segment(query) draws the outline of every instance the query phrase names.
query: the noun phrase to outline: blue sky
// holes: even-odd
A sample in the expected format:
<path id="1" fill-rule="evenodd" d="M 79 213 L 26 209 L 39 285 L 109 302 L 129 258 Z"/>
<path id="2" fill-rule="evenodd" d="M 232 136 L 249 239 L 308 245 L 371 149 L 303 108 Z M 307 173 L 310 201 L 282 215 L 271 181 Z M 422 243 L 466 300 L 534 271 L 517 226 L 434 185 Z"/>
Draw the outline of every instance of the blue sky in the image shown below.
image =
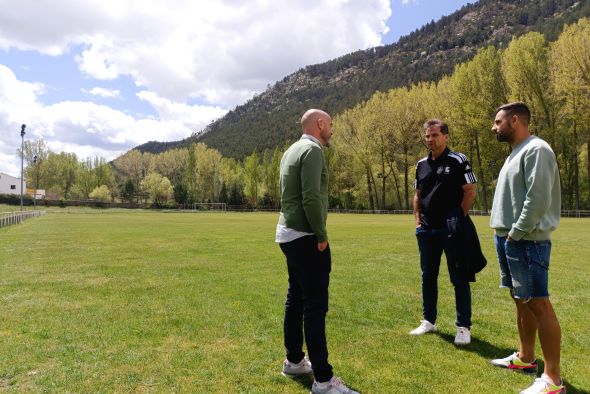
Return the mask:
<path id="1" fill-rule="evenodd" d="M 219 0 L 122 2 L 114 0 L 59 0 L 53 1 L 5 0 L 0 18 L 0 171 L 18 176 L 21 166 L 15 150 L 20 146 L 20 124 L 27 123 L 27 139 L 44 139 L 53 151 L 76 152 L 80 157 L 101 156 L 110 160 L 139 144 L 152 140 L 169 141 L 185 138 L 287 75 L 306 65 L 320 63 L 353 51 L 394 42 L 430 21 L 452 13 L 468 2 L 455 0 L 303 0 L 296 2 L 285 0 Z"/>

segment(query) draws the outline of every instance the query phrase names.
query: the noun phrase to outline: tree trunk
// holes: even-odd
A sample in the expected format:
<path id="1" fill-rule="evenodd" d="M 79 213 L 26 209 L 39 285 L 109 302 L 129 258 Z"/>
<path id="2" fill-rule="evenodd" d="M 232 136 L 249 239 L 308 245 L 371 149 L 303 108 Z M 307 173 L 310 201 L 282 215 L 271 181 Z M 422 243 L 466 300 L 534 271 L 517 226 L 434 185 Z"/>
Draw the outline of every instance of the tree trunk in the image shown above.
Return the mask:
<path id="1" fill-rule="evenodd" d="M 409 149 L 407 145 L 404 145 L 403 149 L 404 155 L 404 182 L 405 196 L 405 200 L 406 210 L 410 210 L 409 195 L 408 174 L 408 153 Z"/>
<path id="2" fill-rule="evenodd" d="M 577 131 L 577 123 L 574 118 L 573 127 L 573 134 L 574 144 L 573 142 L 574 150 L 574 179 L 575 201 L 575 208 L 578 212 L 580 209 L 580 198 L 579 175 L 579 169 L 578 154 Z"/>
<path id="3" fill-rule="evenodd" d="M 399 182 L 397 176 L 397 174 L 393 167 L 392 162 L 388 161 L 388 165 L 393 176 L 394 181 L 394 185 L 397 198 L 398 204 L 399 209 L 403 209 L 403 208 L 399 186 Z"/>
<path id="4" fill-rule="evenodd" d="M 483 194 L 483 209 L 486 214 L 488 211 L 487 192 L 487 188 L 484 175 L 484 169 L 482 163 L 480 151 L 479 146 L 478 135 L 476 130 L 473 132 L 477 157 L 481 181 Z"/>
<path id="5" fill-rule="evenodd" d="M 379 209 L 380 204 L 379 199 L 377 187 L 375 179 L 370 167 L 369 166 L 369 173 L 371 180 L 372 184 L 374 187 L 373 189 L 374 191 L 375 209 Z"/>
<path id="6" fill-rule="evenodd" d="M 374 210 L 375 205 L 374 204 L 372 188 L 371 182 L 371 178 L 369 168 L 370 167 L 366 166 L 366 174 L 368 190 L 369 198 L 370 209 L 373 210 Z"/>
<path id="7" fill-rule="evenodd" d="M 385 173 L 384 151 L 384 149 L 383 136 L 382 138 L 381 136 L 381 164 L 382 184 L 382 192 L 381 205 L 381 209 L 385 209 L 385 193 L 386 179 L 387 177 Z"/>

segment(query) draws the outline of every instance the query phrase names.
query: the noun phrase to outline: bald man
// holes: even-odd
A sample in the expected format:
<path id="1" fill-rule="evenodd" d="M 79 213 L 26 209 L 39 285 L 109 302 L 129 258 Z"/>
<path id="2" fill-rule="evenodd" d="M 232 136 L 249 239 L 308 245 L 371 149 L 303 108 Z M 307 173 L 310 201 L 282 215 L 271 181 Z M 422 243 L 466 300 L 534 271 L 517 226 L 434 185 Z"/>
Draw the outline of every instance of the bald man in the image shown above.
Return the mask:
<path id="1" fill-rule="evenodd" d="M 285 305 L 284 326 L 284 343 L 286 350 L 286 359 L 283 364 L 283 375 L 291 377 L 313 373 L 315 378 L 312 388 L 312 393 L 332 393 L 359 394 L 347 388 L 341 380 L 333 376 L 332 367 L 329 363 L 325 329 L 325 317 L 328 310 L 328 296 L 329 276 L 331 269 L 331 258 L 326 227 L 326 222 L 328 207 L 328 173 L 322 147 L 329 147 L 332 134 L 332 119 L 326 112 L 316 109 L 310 109 L 301 117 L 302 137 L 287 149 L 282 158 L 280 165 L 281 210 L 276 232 L 276 240 L 286 258 L 289 284 Z M 303 343 L 304 335 L 309 355 L 309 360 L 303 351 Z"/>

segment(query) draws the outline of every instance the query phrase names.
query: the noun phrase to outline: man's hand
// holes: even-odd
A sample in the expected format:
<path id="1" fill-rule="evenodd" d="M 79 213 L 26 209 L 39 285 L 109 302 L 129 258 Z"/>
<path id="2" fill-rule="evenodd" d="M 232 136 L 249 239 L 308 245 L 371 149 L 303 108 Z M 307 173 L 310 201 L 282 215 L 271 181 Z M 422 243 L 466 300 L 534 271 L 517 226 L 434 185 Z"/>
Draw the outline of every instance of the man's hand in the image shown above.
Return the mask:
<path id="1" fill-rule="evenodd" d="M 328 241 L 323 241 L 325 242 L 318 242 L 318 246 L 317 246 L 319 251 L 322 252 L 326 249 L 328 245 Z"/>

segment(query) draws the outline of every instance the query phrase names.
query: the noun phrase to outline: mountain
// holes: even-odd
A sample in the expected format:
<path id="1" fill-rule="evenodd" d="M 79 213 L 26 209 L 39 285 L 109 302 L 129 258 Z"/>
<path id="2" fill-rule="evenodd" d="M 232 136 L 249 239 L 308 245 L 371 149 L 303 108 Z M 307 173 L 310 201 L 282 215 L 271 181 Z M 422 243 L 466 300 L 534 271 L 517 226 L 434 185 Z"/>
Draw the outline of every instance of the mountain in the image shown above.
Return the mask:
<path id="1" fill-rule="evenodd" d="M 286 77 L 244 104 L 237 107 L 199 132 L 181 141 L 167 142 L 149 142 L 135 148 L 143 152 L 159 153 L 172 148 L 185 147 L 194 142 L 203 142 L 228 157 L 242 158 L 255 150 L 272 149 L 300 136 L 299 121 L 302 113 L 310 107 L 321 108 L 334 115 L 367 99 L 377 91 L 385 91 L 423 81 L 435 81 L 452 72 L 456 64 L 461 63 L 473 57 L 478 49 L 490 45 L 505 47 L 513 37 L 532 31 L 542 32 L 550 41 L 555 40 L 565 24 L 572 23 L 585 16 L 590 16 L 590 0 L 481 0 L 467 5 L 450 15 L 429 23 L 393 44 L 354 52 L 322 64 L 310 65 Z"/>

